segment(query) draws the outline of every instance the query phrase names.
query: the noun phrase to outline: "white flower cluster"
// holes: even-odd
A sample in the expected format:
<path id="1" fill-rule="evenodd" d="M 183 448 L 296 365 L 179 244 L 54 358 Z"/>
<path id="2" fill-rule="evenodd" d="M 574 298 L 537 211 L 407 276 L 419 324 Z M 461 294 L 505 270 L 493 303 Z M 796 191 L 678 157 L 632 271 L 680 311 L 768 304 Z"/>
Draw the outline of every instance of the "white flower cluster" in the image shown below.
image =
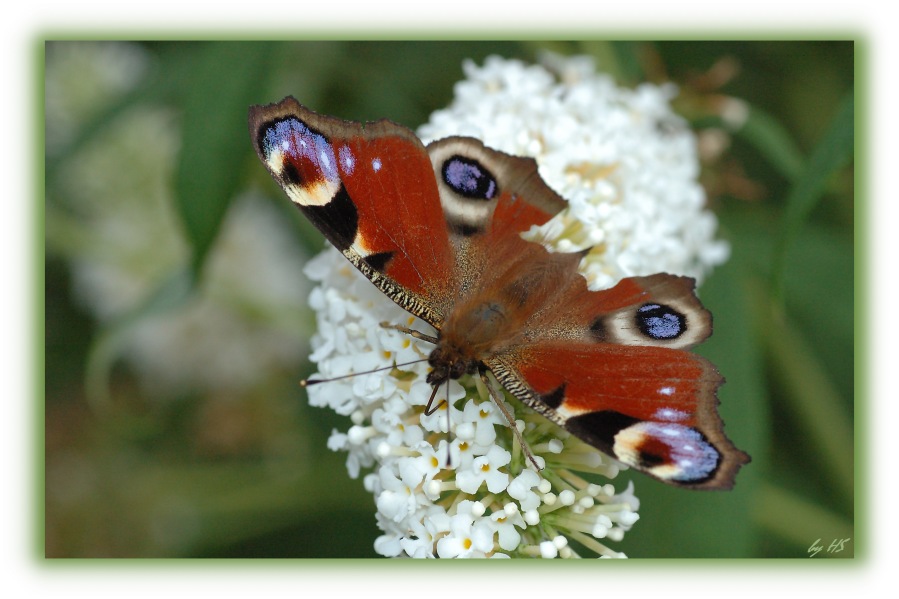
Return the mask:
<path id="1" fill-rule="evenodd" d="M 510 406 L 525 442 L 543 468 L 538 475 L 532 468 L 504 418 L 477 377 L 465 377 L 447 386 L 448 402 L 428 417 L 422 413 L 433 389 L 424 381 L 428 366 L 420 361 L 432 351 L 428 343 L 378 325 L 384 321 L 434 334 L 433 330 L 389 301 L 330 247 L 307 265 L 306 274 L 318 284 L 309 301 L 319 320 L 311 357 L 325 380 L 387 367 L 383 370 L 310 387 L 310 402 L 350 416 L 354 425 L 345 433 L 334 431 L 328 446 L 348 452 L 348 472 L 355 478 L 366 468 L 365 487 L 375 496 L 378 523 L 384 534 L 374 544 L 380 555 L 433 557 L 578 556 L 582 554 L 623 557 L 602 542 L 620 540 L 637 518 L 638 502 L 630 487 L 618 494 L 612 485 L 591 483 L 577 472 L 614 478 L 621 466 L 515 402 Z M 482 67 L 465 64 L 467 79 L 457 84 L 455 101 L 448 109 L 436 112 L 419 133 L 426 142 L 449 135 L 471 135 L 506 153 L 535 156 L 543 178 L 571 203 L 568 209 L 529 237 L 562 251 L 593 247 L 581 267 L 593 288 L 609 287 L 625 276 L 664 271 L 698 277 L 727 258 L 728 245 L 714 240 L 715 216 L 703 210 L 704 195 L 696 179 L 699 171 L 694 138 L 668 105 L 674 89 L 647 85 L 631 91 L 616 87 L 610 78 L 595 73 L 589 59 L 546 57 L 551 69 L 493 57 Z"/>

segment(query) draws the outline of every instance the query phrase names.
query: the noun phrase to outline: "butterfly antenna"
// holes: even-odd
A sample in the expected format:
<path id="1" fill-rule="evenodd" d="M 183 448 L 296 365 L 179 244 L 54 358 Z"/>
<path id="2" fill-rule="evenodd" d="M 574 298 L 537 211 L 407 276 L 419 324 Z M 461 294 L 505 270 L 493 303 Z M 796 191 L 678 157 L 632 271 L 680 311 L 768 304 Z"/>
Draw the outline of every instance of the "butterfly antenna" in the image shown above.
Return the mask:
<path id="1" fill-rule="evenodd" d="M 515 436 L 523 451 L 538 472 L 543 468 L 537 464 L 536 460 L 522 436 L 519 430 L 513 414 L 509 411 L 500 395 L 484 372 L 480 372 L 480 377 L 487 388 L 494 402 L 499 408 L 507 420 Z"/>
<path id="2" fill-rule="evenodd" d="M 304 379 L 300 381 L 300 386 L 305 387 L 311 386 L 317 384 L 335 381 L 343 379 L 387 370 L 391 370 L 395 368 L 399 368 L 422 362 L 427 361 L 427 358 L 419 359 L 404 363 L 381 367 L 367 371 L 352 373 L 331 378 L 323 379 Z"/>
<path id="3" fill-rule="evenodd" d="M 396 330 L 409 335 L 415 338 L 434 344 L 438 343 L 438 338 L 404 326 L 392 324 L 387 322 L 380 322 L 380 327 L 387 329 Z"/>

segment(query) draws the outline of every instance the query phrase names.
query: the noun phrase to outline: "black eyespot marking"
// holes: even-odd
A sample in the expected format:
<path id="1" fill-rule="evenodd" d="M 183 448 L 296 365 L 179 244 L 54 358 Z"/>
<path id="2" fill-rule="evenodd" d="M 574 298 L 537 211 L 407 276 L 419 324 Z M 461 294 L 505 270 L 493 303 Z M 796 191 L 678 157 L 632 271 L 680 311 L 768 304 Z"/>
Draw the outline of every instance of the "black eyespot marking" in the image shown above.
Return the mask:
<path id="1" fill-rule="evenodd" d="M 570 418 L 565 423 L 565 428 L 575 436 L 611 455 L 615 455 L 613 449 L 615 436 L 622 430 L 642 421 L 642 420 L 611 410 L 588 413 Z"/>
<path id="2" fill-rule="evenodd" d="M 639 451 L 639 463 L 641 467 L 647 469 L 668 463 L 670 460 L 667 456 L 660 453 L 653 453 L 650 449 Z"/>
<path id="3" fill-rule="evenodd" d="M 444 182 L 457 193 L 465 197 L 473 199 L 489 200 L 495 198 L 498 192 L 498 186 L 495 178 L 480 162 L 456 155 L 443 162 L 442 173 Z"/>
<path id="4" fill-rule="evenodd" d="M 475 226 L 463 223 L 448 222 L 448 225 L 451 232 L 459 236 L 466 237 L 470 237 L 481 233 L 484 231 L 484 227 Z"/>
<path id="5" fill-rule="evenodd" d="M 304 183 L 303 179 L 293 163 L 289 162 L 285 162 L 281 169 L 280 174 L 282 180 L 284 184 L 302 186 Z"/>
<path id="6" fill-rule="evenodd" d="M 339 190 L 328 203 L 320 206 L 312 205 L 297 205 L 306 215 L 325 235 L 332 244 L 342 251 L 350 247 L 355 239 L 358 227 L 358 213 L 355 205 L 342 185 Z"/>
<path id="7" fill-rule="evenodd" d="M 699 429 L 669 423 L 643 422 L 638 426 L 643 437 L 637 448 L 639 466 L 648 469 L 663 465 L 675 467 L 677 471 L 671 474 L 671 480 L 689 484 L 699 484 L 711 479 L 719 469 L 722 455 Z"/>
<path id="8" fill-rule="evenodd" d="M 540 400 L 549 407 L 555 410 L 561 405 L 565 398 L 565 394 L 566 384 L 564 383 L 554 390 L 540 396 Z"/>
<path id="9" fill-rule="evenodd" d="M 605 323 L 603 317 L 599 317 L 589 326 L 589 333 L 591 337 L 595 342 L 600 343 L 607 341 L 607 335 Z"/>
<path id="10" fill-rule="evenodd" d="M 384 272 L 385 269 L 390 260 L 393 258 L 394 252 L 390 251 L 375 253 L 365 257 L 364 260 L 373 270 L 380 272 Z"/>
<path id="11" fill-rule="evenodd" d="M 636 324 L 642 333 L 653 340 L 673 340 L 683 334 L 686 329 L 686 317 L 669 306 L 657 304 L 646 304 L 638 308 L 635 316 Z"/>

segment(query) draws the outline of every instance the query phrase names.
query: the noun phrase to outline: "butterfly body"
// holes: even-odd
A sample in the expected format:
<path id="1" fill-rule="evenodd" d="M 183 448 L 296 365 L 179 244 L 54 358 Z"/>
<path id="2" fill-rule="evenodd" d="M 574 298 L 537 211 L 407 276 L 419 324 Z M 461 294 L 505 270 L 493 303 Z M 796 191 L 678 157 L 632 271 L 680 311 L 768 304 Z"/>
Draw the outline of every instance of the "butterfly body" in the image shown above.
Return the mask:
<path id="1" fill-rule="evenodd" d="M 493 260 L 486 261 L 484 270 L 479 272 L 468 290 L 459 290 L 459 299 L 441 326 L 436 347 L 431 354 L 429 362 L 434 367 L 429 382 L 437 383 L 444 379 L 442 373 L 448 369 L 450 373 L 464 372 L 470 374 L 491 358 L 506 354 L 523 345 L 537 340 L 547 327 L 543 321 L 554 313 L 554 308 L 567 287 L 566 282 L 583 282 L 583 278 L 576 272 L 579 254 L 551 254 L 537 244 L 526 242 L 515 234 L 493 246 Z M 452 367 L 461 362 L 465 367 Z"/>
<path id="2" fill-rule="evenodd" d="M 550 252 L 539 244 L 524 240 L 521 233 L 548 221 L 567 204 L 539 178 L 535 161 L 498 152 L 471 138 L 451 137 L 424 146 L 410 130 L 387 121 L 359 124 L 322 116 L 287 98 L 279 104 L 251 107 L 249 127 L 257 154 L 286 193 L 337 249 L 394 302 L 437 329 L 427 382 L 436 387 L 464 375 L 489 370 L 510 393 L 568 431 L 615 458 L 664 482 L 691 488 L 729 488 L 739 467 L 750 459 L 726 438 L 717 409 L 716 389 L 724 381 L 711 363 L 687 350 L 711 334 L 711 317 L 695 297 L 692 279 L 663 274 L 625 279 L 610 290 L 590 291 L 577 269 L 582 254 Z"/>

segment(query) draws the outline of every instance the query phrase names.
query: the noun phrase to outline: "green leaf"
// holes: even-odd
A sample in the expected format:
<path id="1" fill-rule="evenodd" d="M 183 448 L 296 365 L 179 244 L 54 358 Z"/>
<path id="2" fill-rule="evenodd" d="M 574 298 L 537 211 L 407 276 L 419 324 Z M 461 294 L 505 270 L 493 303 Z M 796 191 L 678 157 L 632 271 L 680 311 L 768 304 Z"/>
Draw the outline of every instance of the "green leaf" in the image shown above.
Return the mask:
<path id="1" fill-rule="evenodd" d="M 782 175 L 790 181 L 796 181 L 802 172 L 805 158 L 791 136 L 779 121 L 766 112 L 753 105 L 750 110 L 747 120 L 737 133 L 755 147 L 758 152 Z"/>
<path id="2" fill-rule="evenodd" d="M 856 329 L 854 315 L 854 257 L 852 236 L 816 222 L 806 227 L 793 243 L 784 265 L 786 301 L 784 305 L 785 311 L 808 346 L 812 347 L 828 376 L 836 386 L 847 407 L 851 406 L 855 376 L 853 365 Z"/>
<path id="3" fill-rule="evenodd" d="M 176 172 L 175 187 L 177 206 L 185 227 L 185 232 L 193 250 L 193 273 L 198 273 L 215 238 L 230 201 L 241 183 L 242 166 L 250 147 L 246 124 L 248 107 L 255 101 L 275 45 L 268 43 L 210 43 L 201 47 L 195 62 L 192 83 L 187 90 L 183 102 L 182 145 Z"/>
<path id="4" fill-rule="evenodd" d="M 850 92 L 844 99 L 829 129 L 813 152 L 805 168 L 791 189 L 786 200 L 786 211 L 782 220 L 780 235 L 777 241 L 773 258 L 772 283 L 775 298 L 783 302 L 784 264 L 786 251 L 801 229 L 807 217 L 819 201 L 831 175 L 847 164 L 853 155 L 854 143 L 854 94 Z"/>
<path id="5" fill-rule="evenodd" d="M 794 433 L 817 456 L 821 470 L 830 477 L 830 487 L 839 494 L 839 499 L 849 506 L 853 504 L 854 480 L 853 422 L 846 415 L 841 397 L 835 388 L 827 371 L 814 350 L 803 338 L 791 321 L 771 317 L 765 320 L 770 324 L 763 331 L 766 346 L 769 352 L 773 378 L 776 385 L 784 391 L 783 396 L 802 427 Z"/>
<path id="6" fill-rule="evenodd" d="M 824 551 L 835 541 L 846 539 L 853 542 L 855 536 L 854 525 L 840 516 L 801 496 L 774 485 L 763 485 L 754 503 L 753 516 L 767 531 L 774 533 L 800 547 L 811 547 L 817 539 L 823 543 L 823 550 L 819 553 L 820 557 L 852 557 L 852 545 L 846 545 L 844 550 L 832 555 L 833 547 L 830 552 Z M 807 550 L 805 556 L 812 557 L 812 552 Z M 804 557 L 800 554 L 794 557 Z"/>

